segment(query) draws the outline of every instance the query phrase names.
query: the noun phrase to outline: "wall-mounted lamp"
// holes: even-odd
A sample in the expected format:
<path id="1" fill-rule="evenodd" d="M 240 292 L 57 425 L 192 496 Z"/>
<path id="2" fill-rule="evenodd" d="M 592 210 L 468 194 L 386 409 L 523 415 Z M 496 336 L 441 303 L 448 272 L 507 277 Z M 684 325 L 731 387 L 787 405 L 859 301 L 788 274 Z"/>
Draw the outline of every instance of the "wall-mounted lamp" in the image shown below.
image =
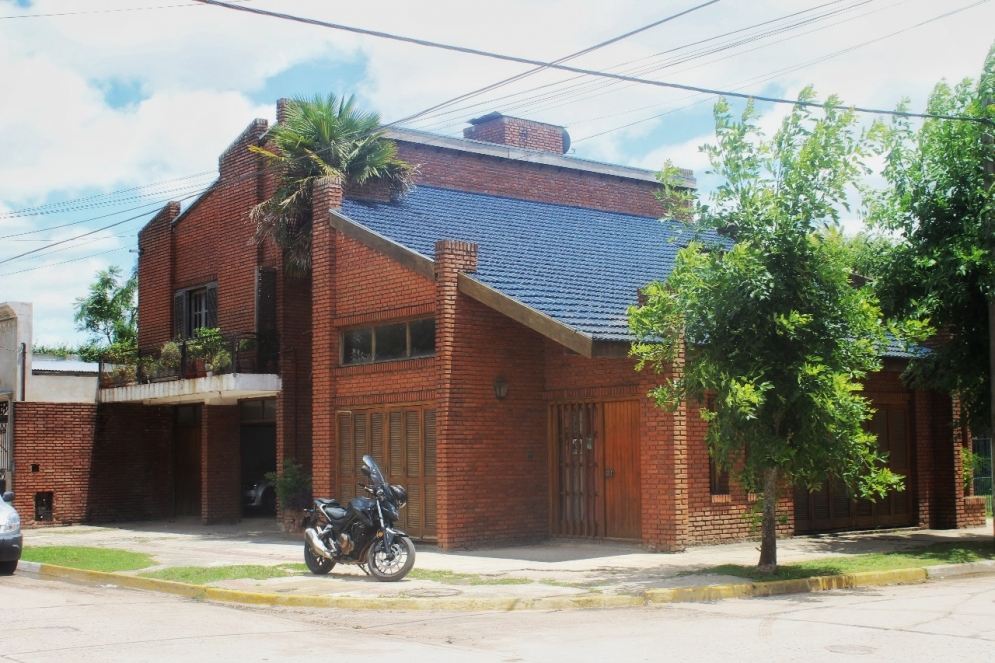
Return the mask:
<path id="1" fill-rule="evenodd" d="M 508 384 L 503 378 L 499 377 L 494 383 L 494 391 L 495 395 L 498 400 L 504 400 L 507 395 L 508 391 Z"/>

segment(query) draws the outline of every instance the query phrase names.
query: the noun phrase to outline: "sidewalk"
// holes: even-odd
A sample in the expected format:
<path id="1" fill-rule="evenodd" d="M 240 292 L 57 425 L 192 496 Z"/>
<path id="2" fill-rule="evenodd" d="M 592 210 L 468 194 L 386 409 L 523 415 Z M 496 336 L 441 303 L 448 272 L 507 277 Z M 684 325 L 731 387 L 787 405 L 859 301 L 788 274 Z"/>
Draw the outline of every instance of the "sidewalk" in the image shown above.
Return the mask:
<path id="1" fill-rule="evenodd" d="M 689 575 L 700 568 L 729 563 L 755 565 L 759 554 L 757 542 L 696 547 L 674 554 L 644 552 L 636 545 L 559 539 L 529 546 L 462 552 L 443 552 L 428 544 L 417 545 L 416 568 L 407 579 L 396 583 L 378 583 L 354 566 L 336 566 L 328 576 L 301 575 L 261 580 L 229 580 L 210 583 L 214 587 L 252 592 L 362 598 L 430 598 L 457 597 L 465 599 L 509 598 L 528 599 L 614 595 L 637 596 L 654 589 L 746 583 L 742 578 L 714 575 Z M 159 565 L 129 575 L 174 566 L 267 565 L 302 563 L 303 538 L 279 532 L 271 519 L 249 519 L 232 526 L 204 526 L 194 519 L 186 521 L 128 523 L 111 526 L 79 526 L 25 530 L 24 535 L 26 547 L 56 545 L 116 548 L 152 554 Z M 783 564 L 831 556 L 906 550 L 945 541 L 992 541 L 992 520 L 983 528 L 960 530 L 905 530 L 797 537 L 778 541 L 779 562 Z M 466 574 L 470 577 L 456 577 L 437 571 Z"/>

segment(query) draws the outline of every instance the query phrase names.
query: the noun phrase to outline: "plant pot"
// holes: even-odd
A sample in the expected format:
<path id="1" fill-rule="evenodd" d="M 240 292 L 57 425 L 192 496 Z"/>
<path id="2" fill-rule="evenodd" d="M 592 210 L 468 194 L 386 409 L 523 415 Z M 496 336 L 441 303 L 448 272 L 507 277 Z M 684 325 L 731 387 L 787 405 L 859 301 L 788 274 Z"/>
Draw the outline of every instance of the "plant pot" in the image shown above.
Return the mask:
<path id="1" fill-rule="evenodd" d="M 282 509 L 282 530 L 289 533 L 303 533 L 302 523 L 306 512 L 299 510 Z"/>

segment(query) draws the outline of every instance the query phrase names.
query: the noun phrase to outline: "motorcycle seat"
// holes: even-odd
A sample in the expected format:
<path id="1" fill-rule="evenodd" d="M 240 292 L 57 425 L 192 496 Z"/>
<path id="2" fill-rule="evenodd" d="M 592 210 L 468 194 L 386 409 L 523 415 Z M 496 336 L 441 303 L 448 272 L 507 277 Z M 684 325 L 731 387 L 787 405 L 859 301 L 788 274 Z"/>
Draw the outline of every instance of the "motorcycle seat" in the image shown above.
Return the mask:
<path id="1" fill-rule="evenodd" d="M 344 520 L 346 517 L 348 512 L 336 502 L 330 503 L 321 505 L 321 509 L 330 520 L 338 522 Z"/>
<path id="2" fill-rule="evenodd" d="M 333 505 L 338 506 L 339 504 L 337 500 L 335 499 L 316 498 L 315 501 L 319 506 Z"/>

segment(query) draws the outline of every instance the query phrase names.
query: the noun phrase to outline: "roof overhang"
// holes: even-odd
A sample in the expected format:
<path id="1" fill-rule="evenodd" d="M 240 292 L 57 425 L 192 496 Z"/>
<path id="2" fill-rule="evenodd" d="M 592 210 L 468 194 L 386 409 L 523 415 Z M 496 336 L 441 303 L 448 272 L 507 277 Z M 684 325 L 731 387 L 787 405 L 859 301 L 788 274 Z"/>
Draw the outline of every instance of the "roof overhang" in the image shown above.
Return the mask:
<path id="1" fill-rule="evenodd" d="M 460 292 L 586 357 L 615 358 L 628 356 L 630 344 L 626 342 L 606 341 L 597 340 L 499 291 L 466 273 L 460 272 L 457 277 L 457 287 Z M 348 218 L 336 210 L 329 210 L 329 224 L 339 232 L 382 254 L 430 280 L 436 280 L 435 261 Z"/>

